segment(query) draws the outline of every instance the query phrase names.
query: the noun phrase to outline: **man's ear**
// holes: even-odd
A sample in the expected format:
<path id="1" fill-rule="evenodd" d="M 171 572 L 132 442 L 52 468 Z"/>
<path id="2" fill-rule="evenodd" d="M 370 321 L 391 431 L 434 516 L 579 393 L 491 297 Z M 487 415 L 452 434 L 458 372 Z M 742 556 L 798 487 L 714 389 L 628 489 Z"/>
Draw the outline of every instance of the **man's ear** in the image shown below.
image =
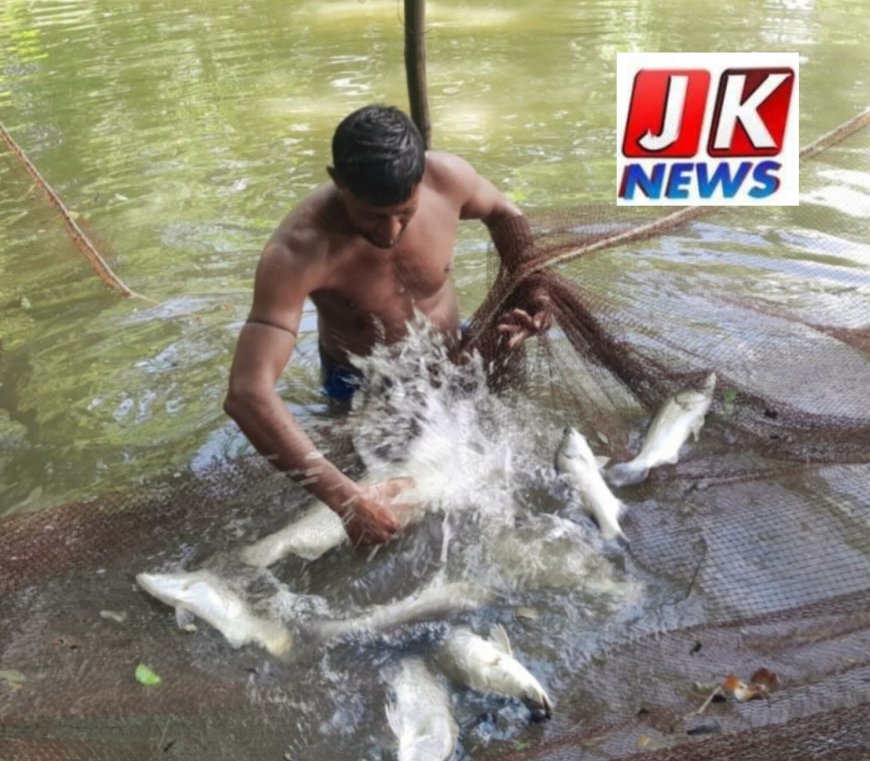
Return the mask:
<path id="1" fill-rule="evenodd" d="M 326 170 L 333 182 L 339 190 L 344 190 L 346 186 L 341 180 L 338 176 L 335 169 L 331 166 L 327 166 Z"/>

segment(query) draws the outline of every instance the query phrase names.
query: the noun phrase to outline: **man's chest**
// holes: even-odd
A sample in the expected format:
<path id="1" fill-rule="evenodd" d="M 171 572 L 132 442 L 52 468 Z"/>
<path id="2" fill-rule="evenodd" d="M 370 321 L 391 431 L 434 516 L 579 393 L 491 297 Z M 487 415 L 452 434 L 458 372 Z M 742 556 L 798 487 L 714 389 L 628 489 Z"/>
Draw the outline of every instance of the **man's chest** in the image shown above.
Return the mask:
<path id="1" fill-rule="evenodd" d="M 351 297 L 357 307 L 375 313 L 386 304 L 398 300 L 424 301 L 437 295 L 448 281 L 453 264 L 456 223 L 426 219 L 412 221 L 396 246 L 391 249 L 358 251 L 345 258 L 343 265 L 335 270 L 330 290 Z"/>

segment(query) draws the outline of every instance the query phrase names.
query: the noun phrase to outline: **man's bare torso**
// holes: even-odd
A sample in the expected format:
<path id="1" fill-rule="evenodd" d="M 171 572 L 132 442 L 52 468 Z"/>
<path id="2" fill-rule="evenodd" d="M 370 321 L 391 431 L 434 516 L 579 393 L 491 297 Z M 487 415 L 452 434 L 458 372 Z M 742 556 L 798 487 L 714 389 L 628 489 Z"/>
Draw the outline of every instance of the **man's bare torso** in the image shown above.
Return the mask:
<path id="1" fill-rule="evenodd" d="M 420 186 L 418 207 L 396 245 L 386 249 L 377 247 L 361 236 L 350 223 L 340 191 L 331 183 L 320 188 L 283 222 L 276 235 L 290 251 L 298 250 L 303 241 L 304 268 L 311 277 L 310 297 L 317 309 L 320 341 L 325 352 L 336 361 L 345 361 L 348 352 L 366 356 L 377 342 L 393 343 L 405 335 L 407 323 L 417 309 L 443 331 L 450 333 L 458 329 L 457 301 L 449 275 L 453 264 L 455 237 L 460 215 L 461 202 L 439 184 L 432 170 L 430 157 Z"/>

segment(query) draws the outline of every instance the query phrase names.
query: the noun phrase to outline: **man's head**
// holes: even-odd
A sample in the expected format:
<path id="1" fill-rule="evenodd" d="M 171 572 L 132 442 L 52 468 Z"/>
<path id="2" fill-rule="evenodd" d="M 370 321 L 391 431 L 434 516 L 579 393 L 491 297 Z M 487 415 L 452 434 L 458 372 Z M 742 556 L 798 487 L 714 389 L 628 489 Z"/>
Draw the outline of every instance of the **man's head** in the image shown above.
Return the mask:
<path id="1" fill-rule="evenodd" d="M 339 125 L 332 140 L 333 164 L 328 170 L 338 188 L 344 192 L 349 216 L 354 227 L 373 244 L 384 249 L 395 245 L 416 210 L 418 189 L 425 168 L 425 147 L 419 132 L 409 117 L 394 107 L 371 105 L 349 114 Z"/>

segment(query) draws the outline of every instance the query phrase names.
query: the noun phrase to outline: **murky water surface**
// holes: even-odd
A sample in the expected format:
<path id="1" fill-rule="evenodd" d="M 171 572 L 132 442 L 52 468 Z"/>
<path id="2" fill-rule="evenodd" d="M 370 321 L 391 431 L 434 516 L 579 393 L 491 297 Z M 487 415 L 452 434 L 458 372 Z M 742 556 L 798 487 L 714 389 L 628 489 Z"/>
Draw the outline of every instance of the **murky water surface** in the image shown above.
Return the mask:
<path id="1" fill-rule="evenodd" d="M 227 425 L 220 406 L 234 340 L 249 305 L 254 266 L 264 240 L 285 211 L 325 177 L 331 131 L 345 113 L 370 101 L 405 103 L 401 5 L 383 0 L 236 4 L 211 2 L 208 8 L 174 3 L 4 1 L 0 6 L 0 118 L 131 288 L 159 302 L 123 301 L 106 292 L 75 250 L 54 214 L 6 150 L 0 152 L 0 342 L 0 512 L 39 508 L 190 465 L 191 460 L 232 455 L 245 446 Z M 803 144 L 866 106 L 868 65 L 861 3 L 669 3 L 549 2 L 541 4 L 429 2 L 428 71 L 435 147 L 460 153 L 526 209 L 575 208 L 590 201 L 612 202 L 615 53 L 620 50 L 795 50 L 802 54 L 801 135 Z M 821 163 L 805 192 L 801 223 L 833 236 L 866 220 L 867 164 L 842 155 Z M 486 285 L 482 253 L 487 241 L 482 225 L 468 224 L 460 240 L 455 275 L 464 312 L 472 311 Z M 304 407 L 317 402 L 312 346 L 306 333 L 297 360 L 285 374 L 285 397 Z M 817 262 L 790 224 L 764 269 L 778 267 L 781 245 L 812 268 Z M 731 248 L 727 233 L 720 244 L 700 244 L 725 260 Z M 313 313 L 307 313 L 303 328 L 314 330 Z"/>

